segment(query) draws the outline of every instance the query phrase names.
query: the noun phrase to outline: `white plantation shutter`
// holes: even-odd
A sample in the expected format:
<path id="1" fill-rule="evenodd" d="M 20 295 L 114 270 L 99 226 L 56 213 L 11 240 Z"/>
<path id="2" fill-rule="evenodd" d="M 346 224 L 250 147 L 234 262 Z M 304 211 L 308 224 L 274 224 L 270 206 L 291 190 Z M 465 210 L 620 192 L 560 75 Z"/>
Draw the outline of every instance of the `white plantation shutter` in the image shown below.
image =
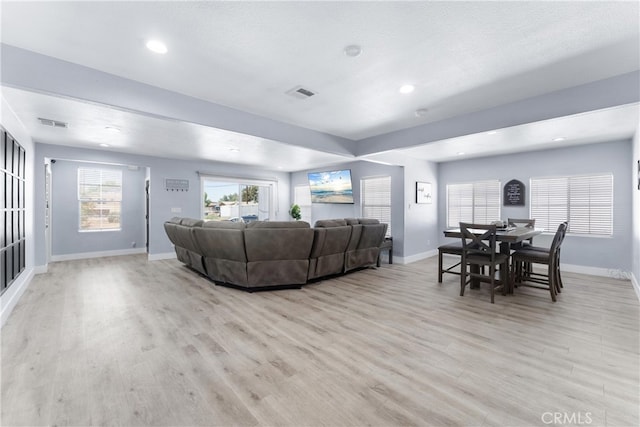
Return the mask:
<path id="1" fill-rule="evenodd" d="M 474 209 L 473 214 L 473 222 L 480 224 L 488 224 L 493 221 L 500 220 L 500 193 L 501 186 L 499 181 L 482 181 L 473 183 L 473 205 Z"/>
<path id="2" fill-rule="evenodd" d="M 386 236 L 391 236 L 391 176 L 365 178 L 361 180 L 362 217 L 378 219 L 382 223 L 388 224 Z"/>
<path id="3" fill-rule="evenodd" d="M 458 227 L 460 222 L 464 222 L 486 224 L 500 219 L 500 182 L 496 180 L 489 181 L 480 181 L 471 183 L 455 184 L 447 184 L 447 227 Z"/>
<path id="4" fill-rule="evenodd" d="M 556 230 L 560 224 L 568 219 L 568 177 L 556 177 L 554 178 L 531 179 L 530 188 L 531 199 L 530 206 L 530 217 L 536 219 L 536 226 L 552 232 Z"/>
<path id="5" fill-rule="evenodd" d="M 296 185 L 294 188 L 294 203 L 300 207 L 302 216 L 301 220 L 311 223 L 312 219 L 311 212 L 312 207 L 310 189 L 309 185 Z"/>
<path id="6" fill-rule="evenodd" d="M 122 192 L 122 171 L 118 170 L 111 170 L 80 168 L 78 170 L 78 197 L 80 213 L 80 231 L 115 230 L 120 229 Z"/>
<path id="7" fill-rule="evenodd" d="M 548 231 L 555 231 L 561 222 L 568 221 L 568 232 L 574 234 L 599 235 L 612 235 L 613 209 L 613 174 L 602 174 L 598 175 L 543 178 L 531 179 L 531 217 L 536 219 L 536 225 Z"/>

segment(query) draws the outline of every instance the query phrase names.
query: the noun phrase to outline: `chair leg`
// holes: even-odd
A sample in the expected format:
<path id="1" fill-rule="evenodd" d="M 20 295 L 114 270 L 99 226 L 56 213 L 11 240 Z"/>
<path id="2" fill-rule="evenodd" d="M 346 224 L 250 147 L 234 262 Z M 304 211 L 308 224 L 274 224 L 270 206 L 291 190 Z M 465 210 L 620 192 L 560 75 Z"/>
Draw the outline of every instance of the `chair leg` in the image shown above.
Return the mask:
<path id="1" fill-rule="evenodd" d="M 438 256 L 438 283 L 442 283 L 443 273 L 443 255 L 441 251 L 439 251 Z"/>
<path id="2" fill-rule="evenodd" d="M 466 283 L 466 275 L 467 271 L 466 264 L 467 263 L 461 262 L 460 267 L 461 267 L 460 276 L 460 285 L 461 289 L 460 292 L 460 296 L 464 296 L 464 294 Z"/>
<path id="3" fill-rule="evenodd" d="M 548 267 L 548 274 L 549 288 L 551 296 L 553 302 L 556 302 L 556 279 L 555 271 L 554 262 L 549 262 Z"/>
<path id="4" fill-rule="evenodd" d="M 492 305 L 494 303 L 495 285 L 495 277 L 496 269 L 495 264 L 491 264 L 489 268 L 491 280 L 490 282 L 491 290 L 490 288 L 491 301 Z"/>

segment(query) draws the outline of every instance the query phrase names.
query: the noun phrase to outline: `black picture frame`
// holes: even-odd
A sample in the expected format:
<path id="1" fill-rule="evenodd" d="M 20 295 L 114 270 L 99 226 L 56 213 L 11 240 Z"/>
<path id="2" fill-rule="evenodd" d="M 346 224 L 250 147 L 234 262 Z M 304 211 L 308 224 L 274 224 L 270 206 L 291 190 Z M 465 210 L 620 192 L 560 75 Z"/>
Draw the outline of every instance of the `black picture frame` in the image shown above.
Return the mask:
<path id="1" fill-rule="evenodd" d="M 640 190 L 640 160 L 638 160 L 637 163 L 637 189 Z"/>

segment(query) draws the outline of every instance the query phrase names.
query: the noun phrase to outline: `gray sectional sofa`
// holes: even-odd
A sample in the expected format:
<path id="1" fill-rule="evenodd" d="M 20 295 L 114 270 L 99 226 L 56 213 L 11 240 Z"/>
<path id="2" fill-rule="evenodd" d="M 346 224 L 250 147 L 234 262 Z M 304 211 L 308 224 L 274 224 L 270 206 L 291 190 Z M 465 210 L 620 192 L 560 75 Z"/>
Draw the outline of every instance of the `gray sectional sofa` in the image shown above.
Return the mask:
<path id="1" fill-rule="evenodd" d="M 310 281 L 364 267 L 376 265 L 380 245 L 384 239 L 387 225 L 373 219 L 357 218 L 325 220 L 317 221 L 314 228 L 304 221 L 238 223 L 222 221 L 204 221 L 187 218 L 173 218 L 164 224 L 167 235 L 175 247 L 177 258 L 189 267 L 208 277 L 217 284 L 240 288 L 250 291 L 285 288 L 298 288 Z"/>

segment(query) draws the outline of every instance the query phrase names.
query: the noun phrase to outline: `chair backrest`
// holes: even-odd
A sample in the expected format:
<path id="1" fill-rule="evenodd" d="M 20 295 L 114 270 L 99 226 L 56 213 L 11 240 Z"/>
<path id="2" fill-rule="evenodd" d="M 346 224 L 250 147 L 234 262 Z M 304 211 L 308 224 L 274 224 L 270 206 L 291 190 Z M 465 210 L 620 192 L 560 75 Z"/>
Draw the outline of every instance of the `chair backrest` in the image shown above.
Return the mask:
<path id="1" fill-rule="evenodd" d="M 508 218 L 508 226 L 511 227 L 518 227 L 535 228 L 535 219 L 526 219 Z"/>
<path id="2" fill-rule="evenodd" d="M 568 225 L 568 223 L 566 222 L 562 222 L 558 227 L 558 228 L 554 236 L 550 249 L 550 253 L 556 253 L 559 249 L 561 244 L 564 239 Z"/>
<path id="3" fill-rule="evenodd" d="M 461 222 L 459 224 L 462 237 L 463 254 L 467 255 L 474 254 L 490 255 L 492 259 L 495 258 L 496 250 L 496 225 L 478 224 L 465 223 Z"/>

